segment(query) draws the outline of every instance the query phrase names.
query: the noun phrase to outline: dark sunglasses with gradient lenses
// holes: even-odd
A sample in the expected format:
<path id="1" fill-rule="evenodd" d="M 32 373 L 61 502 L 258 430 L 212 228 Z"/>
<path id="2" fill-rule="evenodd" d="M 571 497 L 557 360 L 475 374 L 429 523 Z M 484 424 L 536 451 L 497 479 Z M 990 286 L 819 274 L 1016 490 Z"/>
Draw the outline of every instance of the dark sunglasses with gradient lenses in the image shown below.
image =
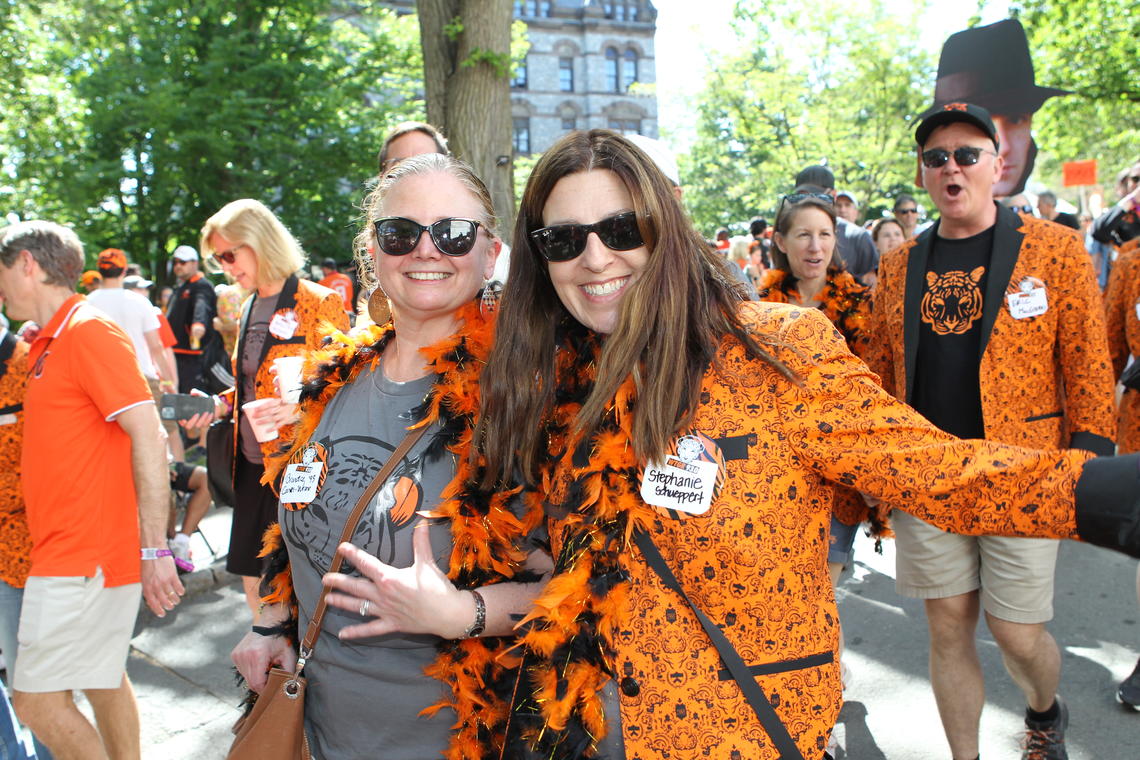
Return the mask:
<path id="1" fill-rule="evenodd" d="M 596 233 L 603 244 L 608 248 L 615 251 L 628 251 L 642 246 L 644 242 L 638 226 L 636 212 L 631 211 L 609 216 L 591 225 L 571 224 L 551 226 L 532 231 L 529 236 L 536 249 L 548 262 L 563 262 L 573 260 L 585 250 L 590 232 Z"/>
<path id="2" fill-rule="evenodd" d="M 426 226 L 409 219 L 401 217 L 388 217 L 374 221 L 374 227 L 380 249 L 387 255 L 398 256 L 406 255 L 414 250 L 424 232 L 428 232 L 436 248 L 445 255 L 456 257 L 465 255 L 471 251 L 476 241 L 480 222 L 462 218 L 445 218 Z"/>
<path id="3" fill-rule="evenodd" d="M 215 252 L 212 257 L 216 263 L 220 264 L 224 263 L 232 266 L 235 262 L 236 251 L 246 246 L 244 244 L 240 244 L 222 252 Z"/>
<path id="4" fill-rule="evenodd" d="M 923 151 L 921 158 L 924 166 L 931 169 L 939 168 L 946 165 L 952 155 L 957 165 L 961 167 L 971 166 L 977 164 L 982 153 L 997 154 L 979 147 L 969 146 L 962 146 L 951 152 L 944 149 L 938 148 Z"/>
<path id="5" fill-rule="evenodd" d="M 814 199 L 829 204 L 833 204 L 834 200 L 830 195 L 825 193 L 803 192 L 788 194 L 782 199 L 782 203 L 794 204 L 809 199 Z"/>

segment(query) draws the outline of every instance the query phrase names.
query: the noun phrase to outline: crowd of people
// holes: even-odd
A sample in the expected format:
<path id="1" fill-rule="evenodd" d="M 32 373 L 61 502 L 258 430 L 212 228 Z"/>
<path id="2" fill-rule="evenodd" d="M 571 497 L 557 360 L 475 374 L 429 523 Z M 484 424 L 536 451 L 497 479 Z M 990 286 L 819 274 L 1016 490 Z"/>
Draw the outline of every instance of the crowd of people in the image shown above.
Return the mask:
<path id="1" fill-rule="evenodd" d="M 401 124 L 383 145 L 349 275 L 331 258 L 309 273 L 304 251 L 271 209 L 255 199 L 234 200 L 204 222 L 198 242 L 171 252 L 176 285 L 158 308 L 148 298 L 152 286 L 118 249 L 103 250 L 86 276 L 82 243 L 67 226 L 25 221 L 0 230 L 0 294 L 20 333 L 0 332 L 0 443 L 23 468 L 7 490 L 0 635 L 15 711 L 9 734 L 29 728 L 40 744 L 19 757 L 138 757 L 139 729 L 125 658 L 140 598 L 160 617 L 176 607 L 184 590 L 177 572 L 194 568 L 188 541 L 213 500 L 234 507 L 227 569 L 240 576 L 253 622 L 231 656 L 256 701 L 271 667 L 305 668 L 305 731 L 313 758 L 387 757 L 687 757 L 830 758 L 843 689 L 842 634 L 834 593 L 862 524 L 879 540 L 896 540 L 898 592 L 924 600 L 930 638 L 931 682 L 952 757 L 976 759 L 985 683 L 973 641 L 982 613 L 1025 700 L 1024 758 L 1064 758 L 1069 709 L 1060 696 L 1060 650 L 1049 633 L 1058 538 L 1074 538 L 1140 556 L 1140 383 L 1129 361 L 1140 349 L 1138 251 L 1140 162 L 1122 175 L 1118 203 L 1090 225 L 1090 249 L 1044 192 L 1038 212 L 997 202 L 1007 166 L 1000 125 L 980 105 L 949 101 L 922 114 L 915 135 L 922 183 L 938 213 L 921 227 L 915 197 L 899 195 L 889 216 L 861 226 L 859 201 L 818 164 L 792 177 L 772 223 L 756 217 L 745 239 L 706 241 L 686 217 L 678 166 L 660 142 L 598 130 L 569 132 L 540 158 L 525 186 L 508 253 L 487 188 L 429 124 Z M 1140 663 L 1116 696 L 1140 710 Z M 72 689 L 88 694 L 95 726 L 74 706 Z M 300 396 L 285 388 L 294 362 L 303 364 Z M 189 494 L 182 514 L 172 513 L 171 489 Z M 210 471 L 195 461 L 210 440 Z M 203 267 L 227 280 L 216 288 Z"/>

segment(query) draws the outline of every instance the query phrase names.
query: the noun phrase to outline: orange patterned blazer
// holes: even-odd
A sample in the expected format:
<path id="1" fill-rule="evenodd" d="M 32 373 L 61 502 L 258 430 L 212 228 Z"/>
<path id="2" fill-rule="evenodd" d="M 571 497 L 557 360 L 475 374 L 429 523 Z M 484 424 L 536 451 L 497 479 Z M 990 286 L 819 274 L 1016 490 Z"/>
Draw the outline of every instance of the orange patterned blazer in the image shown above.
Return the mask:
<path id="1" fill-rule="evenodd" d="M 5 464 L 0 469 L 0 578 L 13 587 L 23 588 L 29 572 L 31 544 L 21 486 L 20 469 L 24 416 L 23 406 L 28 374 L 27 358 L 29 346 L 6 329 L 0 342 L 0 460 Z"/>
<path id="2" fill-rule="evenodd" d="M 992 254 L 982 312 L 982 352 L 979 375 L 986 439 L 1040 449 L 1081 448 L 1100 454 L 1113 454 L 1113 380 L 1099 290 L 1088 255 L 1076 231 L 1034 217 L 1022 217 L 999 205 Z M 921 298 L 936 225 L 881 257 L 878 282 L 873 294 L 871 348 L 865 360 L 881 377 L 885 388 L 903 401 L 911 402 L 917 356 Z M 1029 277 L 1045 283 L 1049 310 L 1038 316 L 1019 320 L 1012 317 L 1005 297 Z"/>
<path id="3" fill-rule="evenodd" d="M 1106 320 L 1109 348 L 1115 377 L 1119 378 L 1127 363 L 1130 356 L 1140 357 L 1140 237 L 1127 243 L 1122 247 L 1112 268 L 1105 296 Z M 1117 419 L 1116 440 L 1120 454 L 1140 451 L 1140 391 L 1125 388 L 1120 402 Z"/>
<path id="4" fill-rule="evenodd" d="M 1090 454 L 1086 452 L 1039 452 L 980 441 L 962 441 L 942 432 L 886 392 L 819 309 L 754 302 L 743 305 L 743 321 L 759 335 L 775 339 L 774 354 L 803 379 L 799 387 L 768 365 L 748 358 L 738 341 L 726 338 L 704 380 L 693 428 L 717 442 L 726 460 L 724 488 L 707 513 L 681 520 L 661 515 L 650 520 L 649 532 L 686 591 L 737 648 L 805 757 L 821 757 L 842 702 L 837 652 L 839 623 L 826 561 L 834 485 L 840 483 L 895 504 L 934 524 L 959 533 L 1069 537 L 1075 534 L 1074 484 Z M 774 760 L 779 756 L 735 682 L 729 677 L 691 609 L 659 579 L 633 546 L 623 555 L 631 584 L 615 638 L 614 679 L 638 687 L 618 690 L 623 739 L 629 760 L 669 757 Z M 564 520 L 553 517 L 549 523 L 553 554 L 558 557 Z"/>
<path id="5" fill-rule="evenodd" d="M 343 300 L 335 291 L 291 275 L 277 298 L 274 311 L 275 315 L 290 311 L 294 313 L 298 325 L 293 336 L 285 339 L 269 334 L 266 338 L 255 378 L 255 398 L 275 397 L 274 376 L 270 371 L 274 360 L 282 357 L 303 355 L 320 347 L 325 333 L 330 328 L 346 331 L 349 327 L 348 317 L 343 307 Z M 251 295 L 243 304 L 237 343 L 232 357 L 235 381 L 233 396 L 234 410 L 240 409 L 241 404 L 253 399 L 241 398 L 242 375 L 240 358 L 243 350 L 249 314 L 254 299 Z M 263 453 L 267 457 L 275 453 L 282 442 L 291 439 L 291 430 L 284 430 L 278 439 L 261 445 Z M 235 448 L 238 428 L 235 424 Z"/>

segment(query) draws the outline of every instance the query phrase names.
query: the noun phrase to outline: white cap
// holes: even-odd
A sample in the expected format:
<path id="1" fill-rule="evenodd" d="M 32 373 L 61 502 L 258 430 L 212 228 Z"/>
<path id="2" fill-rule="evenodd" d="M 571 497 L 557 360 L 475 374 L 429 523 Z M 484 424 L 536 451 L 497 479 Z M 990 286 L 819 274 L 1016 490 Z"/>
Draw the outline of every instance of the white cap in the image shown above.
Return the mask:
<path id="1" fill-rule="evenodd" d="M 199 256 L 197 250 L 191 246 L 185 245 L 180 245 L 173 250 L 172 258 L 183 261 L 199 261 Z"/>
<path id="2" fill-rule="evenodd" d="M 124 278 L 122 285 L 124 289 L 144 289 L 153 286 L 153 282 L 137 275 L 133 275 Z"/>
<path id="3" fill-rule="evenodd" d="M 853 205 L 857 208 L 860 206 L 853 192 L 846 190 L 841 190 L 836 193 L 835 196 L 837 200 L 839 197 L 845 197 L 850 200 Z"/>
<path id="4" fill-rule="evenodd" d="M 671 150 L 658 140 L 638 134 L 625 135 L 629 141 L 633 143 L 650 157 L 659 169 L 674 186 L 681 187 L 680 174 L 676 158 Z"/>

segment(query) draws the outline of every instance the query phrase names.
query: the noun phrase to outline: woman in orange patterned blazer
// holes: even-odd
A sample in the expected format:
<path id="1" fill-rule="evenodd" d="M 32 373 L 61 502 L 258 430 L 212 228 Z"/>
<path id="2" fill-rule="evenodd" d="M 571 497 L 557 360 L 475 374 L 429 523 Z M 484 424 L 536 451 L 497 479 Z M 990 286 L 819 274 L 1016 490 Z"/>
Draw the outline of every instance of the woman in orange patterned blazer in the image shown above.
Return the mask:
<path id="1" fill-rule="evenodd" d="M 1131 357 L 1140 357 L 1140 239 L 1127 243 L 1119 254 L 1113 267 L 1105 294 L 1106 322 L 1109 347 L 1115 377 L 1119 378 Z M 1140 391 L 1125 388 L 1119 407 L 1116 442 L 1120 453 L 1140 452 Z"/>
<path id="2" fill-rule="evenodd" d="M 226 570 L 242 576 L 247 602 L 253 613 L 259 607 L 258 581 L 261 571 L 261 539 L 267 527 L 276 520 L 277 498 L 270 487 L 261 483 L 265 458 L 278 450 L 281 440 L 287 440 L 297 406 L 280 402 L 274 385 L 273 362 L 278 358 L 301 355 L 319 348 L 324 327 L 348 330 L 348 319 L 337 293 L 295 275 L 305 262 L 301 246 L 268 208 L 252 198 L 230 202 L 207 221 L 201 232 L 201 251 L 251 295 L 242 307 L 236 348 L 233 357 L 235 388 L 227 397 L 229 408 L 236 414 L 234 487 L 236 500 Z M 251 424 L 255 415 L 278 428 L 280 440 L 258 443 Z M 255 411 L 248 414 L 241 405 L 254 400 L 270 400 Z"/>
<path id="3" fill-rule="evenodd" d="M 887 394 L 818 309 L 742 301 L 734 279 L 689 224 L 666 179 L 643 152 L 614 132 L 598 130 L 567 134 L 541 158 L 524 191 L 494 348 L 481 378 L 482 412 L 475 434 L 486 469 L 480 487 L 492 493 L 521 478 L 530 514 L 545 520 L 555 573 L 522 625 L 515 678 L 498 685 L 471 676 L 455 684 L 459 721 L 449 757 L 501 756 L 485 743 L 506 742 L 505 757 L 604 757 L 820 758 L 840 707 L 836 609 L 824 559 L 836 482 L 903 505 L 923 518 L 965 532 L 1075 537 L 1115 544 L 1102 530 L 1122 520 L 1121 540 L 1140 553 L 1140 528 L 1134 522 L 1137 461 L 1094 460 L 1085 451 L 1042 453 L 949 437 Z M 1107 499 L 1118 512 L 1098 528 L 1086 511 L 1102 500 L 1091 492 L 1105 479 L 1125 488 L 1127 498 Z M 742 659 L 739 681 L 726 671 L 731 649 Z M 704 631 L 727 638 L 724 661 Z M 668 574 L 711 622 L 706 629 Z"/>

